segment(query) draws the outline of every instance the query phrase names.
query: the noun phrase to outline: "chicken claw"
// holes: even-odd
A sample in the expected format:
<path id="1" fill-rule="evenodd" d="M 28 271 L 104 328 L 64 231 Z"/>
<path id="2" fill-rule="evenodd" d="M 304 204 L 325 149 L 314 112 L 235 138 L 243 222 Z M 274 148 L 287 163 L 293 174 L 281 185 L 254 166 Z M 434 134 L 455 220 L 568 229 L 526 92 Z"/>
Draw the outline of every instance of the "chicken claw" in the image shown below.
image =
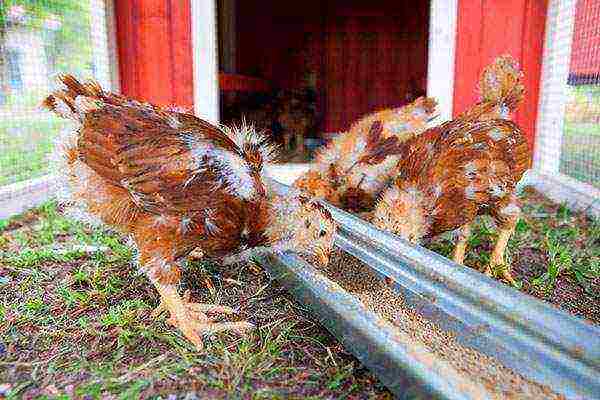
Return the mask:
<path id="1" fill-rule="evenodd" d="M 186 307 L 190 313 L 213 313 L 224 314 L 228 315 L 235 314 L 235 310 L 232 308 L 227 306 L 215 304 L 198 303 L 194 303 L 190 301 L 191 293 L 189 290 L 185 290 L 183 297 L 183 301 Z M 160 303 L 152 313 L 151 316 L 155 319 L 161 316 L 163 312 L 168 311 L 165 301 L 161 297 Z"/>
<path id="2" fill-rule="evenodd" d="M 208 317 L 205 313 L 217 313 L 232 314 L 236 312 L 228 306 L 198 303 L 193 303 L 189 301 L 190 294 L 188 290 L 182 298 L 178 296 L 175 285 L 156 285 L 161 297 L 161 302 L 157 308 L 152 314 L 155 317 L 161 314 L 163 310 L 169 310 L 170 316 L 166 321 L 180 330 L 183 334 L 196 348 L 199 351 L 203 349 L 203 342 L 201 336 L 226 331 L 234 331 L 241 334 L 254 328 L 252 324 L 244 321 L 238 322 L 213 322 L 213 319 Z"/>
<path id="3" fill-rule="evenodd" d="M 517 284 L 510 271 L 510 267 L 503 262 L 503 260 L 492 260 L 488 266 L 484 269 L 483 273 L 488 276 L 493 278 L 496 277 L 503 279 L 513 286 L 516 286 Z"/>

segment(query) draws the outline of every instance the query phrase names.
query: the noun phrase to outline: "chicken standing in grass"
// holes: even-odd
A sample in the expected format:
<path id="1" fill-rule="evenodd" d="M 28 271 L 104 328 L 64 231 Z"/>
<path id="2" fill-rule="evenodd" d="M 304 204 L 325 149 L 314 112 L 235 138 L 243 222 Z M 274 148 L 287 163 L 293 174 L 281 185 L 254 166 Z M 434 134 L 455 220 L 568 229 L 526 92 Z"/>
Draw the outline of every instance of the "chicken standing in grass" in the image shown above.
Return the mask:
<path id="1" fill-rule="evenodd" d="M 520 215 L 520 207 L 514 188 L 530 165 L 530 152 L 524 134 L 516 124 L 503 118 L 516 107 L 523 96 L 521 73 L 512 59 L 506 56 L 500 58 L 484 71 L 480 85 L 483 95 L 483 100 L 454 120 L 447 122 L 401 144 L 397 151 L 401 161 L 398 166 L 399 173 L 392 186 L 384 192 L 375 209 L 372 222 L 379 228 L 395 233 L 414 243 L 447 231 L 459 229 L 459 237 L 453 255 L 454 262 L 463 264 L 471 223 L 478 214 L 490 214 L 499 227 L 499 235 L 485 272 L 491 275 L 494 269 L 502 268 L 499 276 L 514 284 L 510 271 L 504 264 L 504 254 L 506 246 Z"/>
<path id="2" fill-rule="evenodd" d="M 354 124 L 348 132 L 339 135 L 317 153 L 315 161 L 310 170 L 296 180 L 295 186 L 316 197 L 325 199 L 333 204 L 355 212 L 366 211 L 373 207 L 376 197 L 385 187 L 393 175 L 399 159 L 397 155 L 391 153 L 398 144 L 424 131 L 428 121 L 432 119 L 436 112 L 436 101 L 430 98 L 421 97 L 410 104 L 402 107 L 384 110 L 367 115 Z"/>
<path id="3" fill-rule="evenodd" d="M 75 121 L 77 128 L 58 140 L 56 151 L 60 165 L 58 171 L 65 185 L 63 201 L 92 218 L 130 236 L 138 252 L 140 265 L 160 294 L 162 307 L 171 313 L 170 321 L 199 349 L 202 345 L 201 334 L 230 330 L 242 331 L 252 327 L 248 322 L 215 322 L 205 313 L 231 313 L 231 308 L 217 305 L 192 303 L 177 294 L 183 258 L 196 248 L 209 257 L 224 258 L 227 263 L 242 261 L 259 252 L 276 252 L 288 250 L 314 255 L 321 263 L 326 264 L 332 245 L 335 226 L 330 214 L 319 204 L 303 196 L 283 197 L 267 191 L 263 166 L 273 155 L 273 148 L 250 128 L 228 129 L 212 125 L 190 114 L 174 112 L 104 91 L 94 82 L 82 84 L 69 75 L 60 77 L 65 88 L 54 92 L 44 100 L 44 106 L 63 117 Z"/>

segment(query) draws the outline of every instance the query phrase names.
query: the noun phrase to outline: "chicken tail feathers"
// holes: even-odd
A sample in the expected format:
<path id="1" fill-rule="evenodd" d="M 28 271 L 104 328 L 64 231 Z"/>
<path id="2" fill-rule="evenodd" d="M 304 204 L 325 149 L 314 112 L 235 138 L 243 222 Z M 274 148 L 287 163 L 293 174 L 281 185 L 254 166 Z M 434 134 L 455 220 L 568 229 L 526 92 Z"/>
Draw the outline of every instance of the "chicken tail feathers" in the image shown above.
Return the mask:
<path id="1" fill-rule="evenodd" d="M 523 72 L 519 69 L 518 63 L 509 55 L 504 55 L 495 59 L 494 62 L 485 68 L 479 80 L 479 91 L 483 102 L 500 106 L 501 110 L 501 117 L 508 118 L 508 112 L 514 112 L 523 99 L 525 90 L 522 80 L 523 76 Z"/>
<path id="2" fill-rule="evenodd" d="M 64 118 L 81 122 L 84 114 L 99 108 L 103 105 L 103 100 L 104 92 L 97 82 L 91 81 L 84 83 L 79 82 L 74 76 L 68 75 L 59 75 L 58 80 L 63 84 L 63 88 L 56 90 L 44 99 L 41 106 Z"/>

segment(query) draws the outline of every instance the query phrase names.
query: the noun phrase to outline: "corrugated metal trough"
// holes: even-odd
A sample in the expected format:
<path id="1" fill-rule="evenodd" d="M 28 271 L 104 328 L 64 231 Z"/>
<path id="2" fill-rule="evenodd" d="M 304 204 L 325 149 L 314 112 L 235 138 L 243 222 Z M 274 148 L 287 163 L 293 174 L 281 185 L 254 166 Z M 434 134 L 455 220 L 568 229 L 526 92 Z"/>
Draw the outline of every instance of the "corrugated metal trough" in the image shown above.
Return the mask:
<path id="1" fill-rule="evenodd" d="M 527 379 L 544 385 L 569 399 L 600 399 L 600 329 L 534 298 L 527 296 L 472 269 L 458 265 L 426 249 L 414 247 L 395 236 L 378 230 L 371 225 L 337 208 L 327 205 L 339 225 L 336 246 L 363 261 L 379 274 L 393 279 L 394 287 L 411 307 L 443 330 L 453 332 L 460 344 L 492 357 Z M 299 301 L 308 306 L 325 327 L 350 351 L 380 378 L 383 383 L 399 398 L 424 399 L 477 399 L 496 398 L 481 385 L 477 385 L 445 368 L 445 364 L 423 349 L 419 343 L 405 340 L 364 307 L 356 298 L 334 283 L 326 279 L 311 265 L 291 254 L 262 258 L 263 265 L 278 276 Z M 278 191 L 287 192 L 287 186 L 276 184 Z"/>

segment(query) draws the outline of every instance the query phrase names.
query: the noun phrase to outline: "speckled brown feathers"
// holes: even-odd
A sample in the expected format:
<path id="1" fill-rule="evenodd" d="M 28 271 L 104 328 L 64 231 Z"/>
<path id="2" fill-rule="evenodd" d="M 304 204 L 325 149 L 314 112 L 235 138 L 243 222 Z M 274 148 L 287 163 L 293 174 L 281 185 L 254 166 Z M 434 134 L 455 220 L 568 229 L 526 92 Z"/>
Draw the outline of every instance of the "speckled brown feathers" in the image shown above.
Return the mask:
<path id="1" fill-rule="evenodd" d="M 256 148 L 251 146 L 240 148 L 225 132 L 191 115 L 168 111 L 103 91 L 96 83 L 82 84 L 69 75 L 60 78 L 67 88 L 55 92 L 45 100 L 44 104 L 57 113 L 81 121 L 76 147 L 69 149 L 74 158 L 71 185 L 75 179 L 97 182 L 95 192 L 77 191 L 78 200 L 86 204 L 89 212 L 108 224 L 133 235 L 143 258 L 149 253 L 173 262 L 201 243 L 204 254 L 221 256 L 235 250 L 240 244 L 241 232 L 245 227 L 249 208 L 248 203 L 264 201 L 265 190 L 260 177 L 261 159 Z M 145 237 L 161 237 L 161 246 L 154 245 Z M 239 171 L 230 171 L 229 160 L 239 163 Z M 267 221 L 263 218 L 260 224 L 253 224 L 256 229 L 263 230 Z M 178 274 L 175 268 L 168 268 L 176 278 Z M 161 277 L 168 281 L 175 280 L 162 273 Z M 129 214 L 117 220 L 114 216 L 119 214 Z M 114 204 L 120 204 L 119 210 L 115 209 Z M 88 172 L 82 177 L 82 169 Z M 247 153 L 256 157 L 245 157 Z"/>
<path id="2" fill-rule="evenodd" d="M 491 214 L 503 232 L 500 237 L 508 239 L 520 214 L 519 203 L 514 193 L 516 185 L 530 164 L 530 155 L 524 134 L 515 123 L 502 119 L 479 121 L 466 121 L 458 119 L 428 130 L 421 135 L 402 144 L 400 173 L 391 187 L 384 192 L 374 211 L 373 223 L 381 229 L 393 232 L 415 243 L 426 237 L 431 237 L 447 231 L 468 227 L 478 214 Z M 491 263 L 495 266 L 503 264 L 503 254 L 506 243 L 502 243 L 493 253 Z M 455 261 L 462 263 L 464 244 L 459 247 L 461 255 L 455 255 Z M 511 280 L 510 274 L 505 271 L 504 278 Z"/>
<path id="3" fill-rule="evenodd" d="M 517 125 L 508 120 L 492 120 L 471 122 L 456 120 L 431 129 L 404 144 L 401 154 L 401 173 L 395 181 L 395 186 L 402 190 L 413 189 L 419 191 L 428 199 L 426 208 L 432 214 L 432 225 L 428 235 L 435 235 L 458 227 L 471 220 L 479 213 L 503 203 L 506 198 L 511 196 L 515 186 L 529 166 L 530 155 L 524 135 Z"/>
<path id="4" fill-rule="evenodd" d="M 197 247 L 207 257 L 232 257 L 243 262 L 258 249 L 271 252 L 289 250 L 312 254 L 326 261 L 332 245 L 336 225 L 317 206 L 303 206 L 298 199 L 270 198 L 263 180 L 263 164 L 273 159 L 273 147 L 250 126 L 230 127 L 215 126 L 192 115 L 158 107 L 104 91 L 95 82 L 81 83 L 70 75 L 59 78 L 65 87 L 54 92 L 44 100 L 43 105 L 60 116 L 76 121 L 76 129 L 61 136 L 55 149 L 56 170 L 62 184 L 59 188 L 60 200 L 89 221 L 104 223 L 130 237 L 136 249 L 140 266 L 147 274 L 161 295 L 161 302 L 171 313 L 171 320 L 198 349 L 202 346 L 200 333 L 247 329 L 252 326 L 244 322 L 226 323 L 213 323 L 203 312 L 228 309 L 221 306 L 191 303 L 177 294 L 177 284 L 181 276 L 180 260 Z M 305 226 L 296 220 L 301 217 L 310 220 L 319 230 Z M 283 223 L 293 217 L 294 224 Z"/>
<path id="5" fill-rule="evenodd" d="M 352 211 L 365 211 L 354 207 L 374 203 L 377 195 L 385 188 L 393 174 L 394 168 L 398 160 L 396 156 L 397 144 L 423 131 L 427 123 L 436 114 L 436 101 L 430 98 L 422 97 L 403 107 L 383 110 L 367 115 L 353 124 L 348 131 L 339 135 L 319 151 L 311 170 L 297 180 L 294 185 L 311 195 L 323 198 L 336 205 Z"/>
<path id="6" fill-rule="evenodd" d="M 472 121 L 502 118 L 507 119 L 516 109 L 523 99 L 525 93 L 525 89 L 522 81 L 523 73 L 519 68 L 517 63 L 510 55 L 504 55 L 495 59 L 494 62 L 485 68 L 479 80 L 479 89 L 481 100 L 458 117 L 459 119 Z"/>

